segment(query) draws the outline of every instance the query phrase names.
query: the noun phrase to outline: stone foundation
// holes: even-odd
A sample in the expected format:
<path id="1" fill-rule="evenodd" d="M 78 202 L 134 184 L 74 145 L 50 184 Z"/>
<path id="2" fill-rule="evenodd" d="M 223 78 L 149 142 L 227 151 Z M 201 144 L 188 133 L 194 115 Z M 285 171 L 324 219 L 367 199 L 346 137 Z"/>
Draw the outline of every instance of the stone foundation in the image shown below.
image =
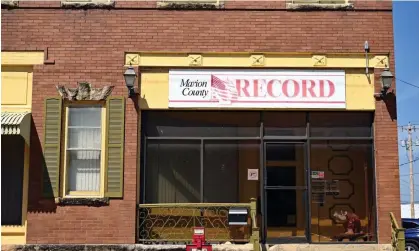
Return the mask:
<path id="1" fill-rule="evenodd" d="M 2 245 L 2 251 L 184 251 L 186 246 L 184 245 L 144 245 L 140 244 L 124 245 L 71 245 L 62 244 L 58 245 Z M 391 244 L 361 244 L 294 244 L 268 245 L 262 246 L 261 251 L 350 251 L 391 251 L 392 249 Z M 252 251 L 254 247 L 250 244 L 239 245 L 229 244 L 222 244 L 218 245 L 213 245 L 213 251 Z"/>

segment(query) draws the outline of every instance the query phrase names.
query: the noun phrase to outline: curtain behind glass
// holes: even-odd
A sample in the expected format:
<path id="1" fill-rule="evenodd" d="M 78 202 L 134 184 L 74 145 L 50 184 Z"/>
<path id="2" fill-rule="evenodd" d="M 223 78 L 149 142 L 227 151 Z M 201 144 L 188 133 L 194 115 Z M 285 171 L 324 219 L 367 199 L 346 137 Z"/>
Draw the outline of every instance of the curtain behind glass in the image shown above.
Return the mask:
<path id="1" fill-rule="evenodd" d="M 99 192 L 100 186 L 100 171 L 101 149 L 101 106 L 84 106 L 82 107 L 69 107 L 68 136 L 67 155 L 69 167 L 68 172 L 69 191 L 92 191 Z"/>
<path id="2" fill-rule="evenodd" d="M 190 141 L 186 140 L 182 141 L 176 140 L 147 140 L 147 147 L 145 181 L 146 185 L 145 190 L 145 199 L 146 203 L 196 203 L 200 202 L 200 141 Z"/>

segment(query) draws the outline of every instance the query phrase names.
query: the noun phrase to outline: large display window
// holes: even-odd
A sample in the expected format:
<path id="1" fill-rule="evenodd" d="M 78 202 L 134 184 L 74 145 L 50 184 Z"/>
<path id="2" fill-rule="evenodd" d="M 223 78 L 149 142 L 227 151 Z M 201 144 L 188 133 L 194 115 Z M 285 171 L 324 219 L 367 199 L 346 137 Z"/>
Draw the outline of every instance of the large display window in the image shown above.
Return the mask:
<path id="1" fill-rule="evenodd" d="M 258 224 L 261 228 L 261 239 L 267 243 L 296 242 L 366 242 L 376 242 L 376 219 L 373 138 L 373 114 L 369 112 L 282 112 L 218 111 L 142 111 L 142 139 L 141 202 L 149 204 L 162 203 L 230 203 L 249 202 L 251 198 L 258 198 Z M 258 175 L 257 179 L 249 178 L 249 170 L 257 170 Z"/>

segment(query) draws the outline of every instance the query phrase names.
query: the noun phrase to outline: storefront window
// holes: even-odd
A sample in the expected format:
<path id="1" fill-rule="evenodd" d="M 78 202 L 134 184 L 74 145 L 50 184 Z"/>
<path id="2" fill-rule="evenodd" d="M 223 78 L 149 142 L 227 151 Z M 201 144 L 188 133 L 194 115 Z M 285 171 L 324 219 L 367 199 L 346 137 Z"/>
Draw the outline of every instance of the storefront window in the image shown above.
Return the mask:
<path id="1" fill-rule="evenodd" d="M 259 155 L 259 141 L 212 141 L 190 140 L 147 140 L 145 175 L 145 203 L 197 203 L 201 202 L 224 203 L 249 202 L 251 198 L 257 198 L 259 189 L 258 181 L 248 180 L 248 169 L 258 169 L 260 165 Z M 201 141 L 203 144 L 202 165 L 201 164 Z M 201 183 L 201 173 L 203 177 L 203 183 Z M 201 188 L 203 192 L 203 198 L 201 194 Z"/>
<path id="2" fill-rule="evenodd" d="M 260 165 L 259 152 L 259 143 L 256 141 L 206 141 L 204 144 L 204 202 L 213 203 L 234 203 L 239 202 L 248 203 L 252 197 L 257 199 L 259 190 L 258 181 L 248 180 L 248 169 L 254 169 L 258 170 Z"/>
<path id="3" fill-rule="evenodd" d="M 310 130 L 310 136 L 313 137 L 372 137 L 372 130 L 371 126 L 373 117 L 372 113 L 362 112 L 309 112 Z"/>
<path id="4" fill-rule="evenodd" d="M 148 113 L 142 118 L 146 120 L 146 135 L 149 137 L 260 137 L 260 114 L 256 112 L 222 112 L 200 111 L 201 112 L 187 111 L 183 112 L 177 111 L 161 111 Z"/>
<path id="5" fill-rule="evenodd" d="M 263 114 L 264 128 L 264 136 L 306 136 L 306 112 L 266 112 Z"/>
<path id="6" fill-rule="evenodd" d="M 269 242 L 278 239 L 296 238 L 314 243 L 344 241 L 376 241 L 376 211 L 374 191 L 374 172 L 372 144 L 372 113 L 362 112 L 240 112 L 178 111 L 156 112 L 143 112 L 142 123 L 145 144 L 142 148 L 145 154 L 142 177 L 145 188 L 142 201 L 146 203 L 248 203 L 252 197 L 258 199 L 258 221 L 264 240 Z"/>
<path id="7" fill-rule="evenodd" d="M 374 170 L 372 164 L 372 143 L 368 141 L 312 141 L 310 152 L 311 158 L 310 162 L 311 168 L 311 237 L 313 242 L 327 242 L 340 240 L 347 241 L 356 241 L 360 240 L 369 241 L 375 241 L 375 220 L 374 178 Z"/>
<path id="8" fill-rule="evenodd" d="M 145 181 L 146 185 L 145 196 L 146 203 L 195 203 L 200 202 L 200 141 L 190 141 L 186 140 L 182 141 L 168 140 L 147 140 L 146 156 L 147 164 L 145 171 Z"/>

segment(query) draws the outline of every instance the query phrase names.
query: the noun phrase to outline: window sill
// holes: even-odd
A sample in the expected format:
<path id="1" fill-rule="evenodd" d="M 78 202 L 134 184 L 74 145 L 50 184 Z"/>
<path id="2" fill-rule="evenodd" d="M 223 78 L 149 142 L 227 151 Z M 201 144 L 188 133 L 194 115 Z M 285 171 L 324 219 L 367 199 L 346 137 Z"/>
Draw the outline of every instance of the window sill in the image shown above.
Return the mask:
<path id="1" fill-rule="evenodd" d="M 73 205 L 88 206 L 99 207 L 104 206 L 108 206 L 109 204 L 109 198 L 105 197 L 106 198 L 58 198 L 57 204 L 61 206 L 69 206 Z"/>
<path id="2" fill-rule="evenodd" d="M 288 10 L 302 11 L 313 10 L 350 10 L 354 9 L 354 5 L 350 3 L 346 4 L 319 4 L 313 3 L 307 4 L 303 4 L 287 3 L 286 8 Z"/>
<path id="3" fill-rule="evenodd" d="M 115 1 L 111 0 L 98 1 L 94 1 L 90 2 L 91 1 L 85 1 L 81 0 L 79 1 L 61 1 L 61 6 L 65 8 L 113 8 L 115 5 Z"/>
<path id="4" fill-rule="evenodd" d="M 210 9 L 220 9 L 224 7 L 224 5 L 218 1 L 210 1 L 212 0 L 204 1 L 197 1 L 167 0 L 161 0 L 157 1 L 157 8 L 164 9 L 184 9 L 189 10 Z"/>

